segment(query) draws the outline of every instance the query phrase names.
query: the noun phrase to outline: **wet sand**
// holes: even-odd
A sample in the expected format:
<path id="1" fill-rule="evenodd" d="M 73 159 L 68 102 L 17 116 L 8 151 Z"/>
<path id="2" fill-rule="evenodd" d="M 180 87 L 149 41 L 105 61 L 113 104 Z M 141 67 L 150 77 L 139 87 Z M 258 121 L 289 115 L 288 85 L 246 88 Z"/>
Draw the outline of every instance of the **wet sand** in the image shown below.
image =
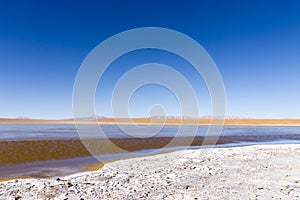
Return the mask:
<path id="1" fill-rule="evenodd" d="M 25 179 L 5 181 L 0 183 L 0 199 L 13 199 L 17 198 L 28 199 L 129 199 L 273 199 L 300 199 L 300 145 L 290 145 L 261 145 L 242 147 L 209 149 L 209 152 L 203 149 L 193 150 L 185 150 L 151 156 L 121 160 L 106 164 L 100 171 L 83 172 L 67 176 L 43 179 Z"/>

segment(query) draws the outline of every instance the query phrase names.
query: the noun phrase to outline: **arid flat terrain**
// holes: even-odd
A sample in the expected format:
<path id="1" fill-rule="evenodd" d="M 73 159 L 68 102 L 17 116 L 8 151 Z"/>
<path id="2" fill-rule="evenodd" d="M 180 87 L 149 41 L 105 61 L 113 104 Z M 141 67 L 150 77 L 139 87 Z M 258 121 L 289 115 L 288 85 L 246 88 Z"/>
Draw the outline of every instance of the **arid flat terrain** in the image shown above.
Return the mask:
<path id="1" fill-rule="evenodd" d="M 177 118 L 173 119 L 168 119 L 146 118 L 102 118 L 104 119 L 92 120 L 76 120 L 76 124 L 77 123 L 97 123 L 97 122 L 105 124 L 141 124 L 142 125 L 153 124 L 180 125 L 180 124 L 187 125 L 208 125 L 213 124 L 217 125 L 222 124 L 222 120 L 218 119 L 213 120 L 211 119 L 181 119 Z M 300 119 L 225 119 L 224 125 L 232 125 L 232 126 L 236 125 L 255 126 L 300 126 Z M 74 124 L 75 121 L 71 119 L 63 120 L 58 120 L 36 119 L 29 119 L 7 118 L 0 118 L 0 124 Z"/>

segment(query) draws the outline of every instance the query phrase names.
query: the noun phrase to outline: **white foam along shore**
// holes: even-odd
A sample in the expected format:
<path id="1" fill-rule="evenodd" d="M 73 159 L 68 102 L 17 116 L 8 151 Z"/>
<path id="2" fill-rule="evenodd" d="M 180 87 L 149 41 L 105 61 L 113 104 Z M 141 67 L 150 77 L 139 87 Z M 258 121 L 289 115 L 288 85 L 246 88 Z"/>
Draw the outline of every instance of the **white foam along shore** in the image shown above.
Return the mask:
<path id="1" fill-rule="evenodd" d="M 101 170 L 97 171 L 84 172 L 63 177 L 43 179 L 23 179 L 6 181 L 0 183 L 0 199 L 111 199 L 232 199 L 281 199 L 300 199 L 300 145 L 292 144 L 286 145 L 262 145 L 241 147 L 208 149 L 210 151 L 196 150 L 184 150 L 158 155 L 121 160 L 106 164 Z"/>

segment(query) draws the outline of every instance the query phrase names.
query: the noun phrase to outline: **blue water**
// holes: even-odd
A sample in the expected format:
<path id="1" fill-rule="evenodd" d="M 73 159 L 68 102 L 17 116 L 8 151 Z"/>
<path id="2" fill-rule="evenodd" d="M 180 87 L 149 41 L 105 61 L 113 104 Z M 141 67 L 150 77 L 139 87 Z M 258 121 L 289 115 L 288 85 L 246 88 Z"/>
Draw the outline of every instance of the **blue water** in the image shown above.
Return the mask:
<path id="1" fill-rule="evenodd" d="M 0 140 L 10 140 L 33 139 L 78 139 L 79 136 L 75 125 L 62 125 L 54 124 L 56 125 L 42 124 L 37 125 L 19 124 L 0 124 Z M 273 140 L 300 140 L 300 127 L 284 126 L 225 126 L 220 136 L 231 136 L 245 138 L 259 138 L 267 136 L 269 141 Z M 126 125 L 126 130 L 130 130 L 130 133 L 139 132 L 133 136 L 143 136 L 147 137 L 151 130 L 158 133 L 150 136 L 157 137 L 173 137 L 177 134 L 179 126 L 168 125 L 161 128 L 160 126 L 154 126 L 148 127 L 144 131 L 139 127 L 137 127 Z M 125 133 L 116 125 L 101 125 L 102 130 L 107 137 L 114 138 L 120 138 L 133 137 Z M 184 135 L 180 136 L 205 136 L 207 132 L 208 126 L 184 126 Z M 93 133 L 89 131 L 90 137 L 96 136 L 99 137 L 104 137 Z M 198 129 L 195 135 L 193 129 Z M 87 132 L 90 127 L 86 124 Z M 82 126 L 79 128 L 83 129 L 86 127 Z"/>

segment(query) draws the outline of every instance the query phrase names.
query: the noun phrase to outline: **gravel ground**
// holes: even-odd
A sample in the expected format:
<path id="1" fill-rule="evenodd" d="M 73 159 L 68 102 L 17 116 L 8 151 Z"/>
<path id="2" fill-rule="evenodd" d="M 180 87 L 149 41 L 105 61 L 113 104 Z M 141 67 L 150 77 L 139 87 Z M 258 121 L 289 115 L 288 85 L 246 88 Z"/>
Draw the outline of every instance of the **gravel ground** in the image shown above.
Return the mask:
<path id="1" fill-rule="evenodd" d="M 240 147 L 191 150 L 185 150 L 151 156 L 121 160 L 106 164 L 101 170 L 97 171 L 80 173 L 67 176 L 44 179 L 22 179 L 0 182 L 0 199 L 67 199 L 71 200 L 96 199 L 171 199 L 268 199 L 300 199 L 300 145 L 264 145 Z"/>

